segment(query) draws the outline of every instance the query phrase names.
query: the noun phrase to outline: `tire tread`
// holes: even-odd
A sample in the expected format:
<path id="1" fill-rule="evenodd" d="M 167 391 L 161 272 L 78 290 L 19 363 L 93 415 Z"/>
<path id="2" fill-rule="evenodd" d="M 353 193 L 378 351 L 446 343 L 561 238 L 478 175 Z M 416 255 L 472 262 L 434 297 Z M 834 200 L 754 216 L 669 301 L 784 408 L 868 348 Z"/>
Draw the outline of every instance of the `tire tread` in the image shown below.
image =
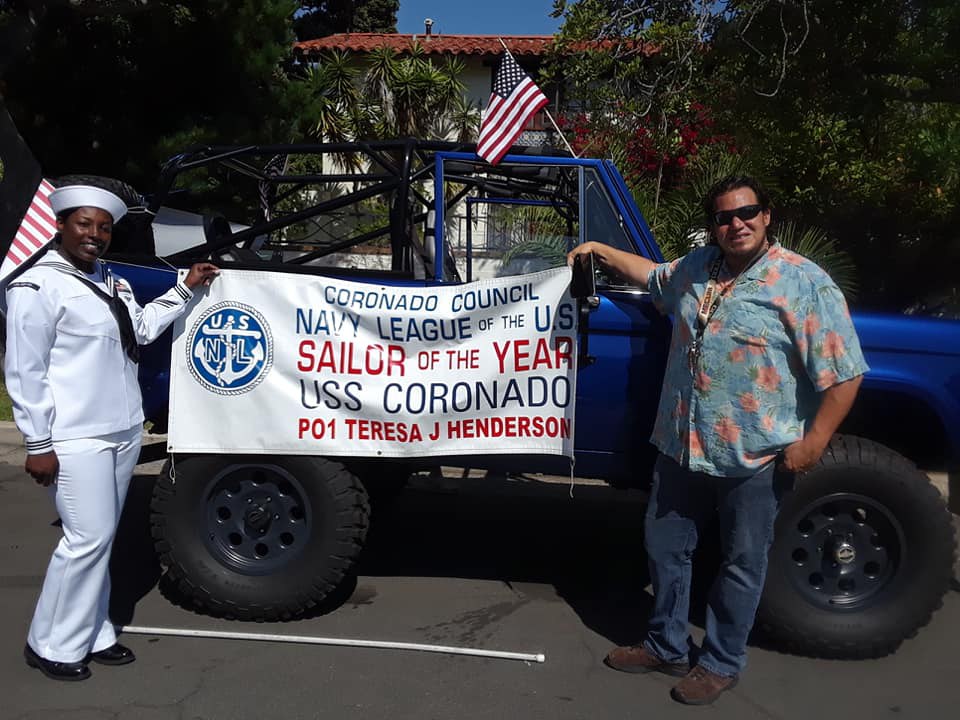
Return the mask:
<path id="1" fill-rule="evenodd" d="M 777 644 L 799 654 L 835 659 L 863 659 L 880 657 L 895 651 L 903 641 L 929 622 L 934 611 L 939 608 L 951 582 L 956 555 L 956 537 L 951 515 L 938 491 L 913 462 L 878 443 L 857 436 L 834 436 L 818 467 L 811 475 L 822 469 L 837 470 L 850 465 L 874 470 L 889 483 L 893 477 L 901 492 L 909 494 L 913 506 L 923 517 L 925 541 L 930 550 L 924 557 L 925 569 L 921 588 L 900 588 L 900 596 L 886 598 L 886 602 L 897 603 L 898 622 L 869 632 L 860 632 L 849 638 L 814 623 L 797 622 L 806 615 L 799 599 L 794 600 L 792 608 L 779 597 L 779 602 L 768 602 L 767 587 L 757 617 L 756 626 Z M 913 548 L 907 548 L 908 557 Z"/>
<path id="2" fill-rule="evenodd" d="M 151 533 L 160 562 L 167 568 L 166 579 L 192 607 L 216 615 L 234 619 L 264 621 L 286 620 L 300 616 L 321 603 L 342 581 L 362 550 L 368 527 L 370 510 L 365 490 L 359 480 L 338 463 L 324 458 L 298 458 L 312 460 L 316 467 L 316 477 L 307 478 L 307 482 L 324 482 L 328 486 L 332 500 L 339 508 L 334 514 L 338 522 L 333 546 L 315 575 L 305 580 L 305 584 L 290 596 L 274 603 L 240 602 L 219 597 L 216 591 L 192 579 L 191 574 L 180 558 L 177 543 L 170 537 L 169 514 L 176 511 L 177 480 L 172 479 L 166 465 L 155 485 L 150 514 Z M 181 482 L 192 481 L 184 477 Z"/>

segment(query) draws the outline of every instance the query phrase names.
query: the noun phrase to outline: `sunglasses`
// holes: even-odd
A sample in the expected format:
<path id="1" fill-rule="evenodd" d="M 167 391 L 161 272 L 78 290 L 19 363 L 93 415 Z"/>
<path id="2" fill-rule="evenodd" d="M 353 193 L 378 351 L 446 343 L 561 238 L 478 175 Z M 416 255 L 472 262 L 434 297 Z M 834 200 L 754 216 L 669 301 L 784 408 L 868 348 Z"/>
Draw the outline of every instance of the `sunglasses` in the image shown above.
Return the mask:
<path id="1" fill-rule="evenodd" d="M 764 208 L 759 204 L 753 204 L 740 207 L 735 209 L 715 212 L 713 216 L 713 220 L 717 226 L 729 225 L 732 221 L 734 217 L 738 218 L 742 221 L 750 220 L 756 217 Z"/>

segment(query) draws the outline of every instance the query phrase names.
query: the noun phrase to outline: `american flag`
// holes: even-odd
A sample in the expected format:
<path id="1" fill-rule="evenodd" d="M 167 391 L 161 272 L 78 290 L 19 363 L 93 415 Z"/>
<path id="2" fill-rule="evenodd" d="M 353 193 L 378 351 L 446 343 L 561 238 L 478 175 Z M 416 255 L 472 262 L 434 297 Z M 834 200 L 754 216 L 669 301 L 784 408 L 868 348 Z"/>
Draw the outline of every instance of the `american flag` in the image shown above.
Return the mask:
<path id="1" fill-rule="evenodd" d="M 549 100 L 517 63 L 508 51 L 501 60 L 497 71 L 490 100 L 482 119 L 477 150 L 477 154 L 492 165 L 497 164 L 523 130 L 530 117 L 547 104 Z"/>
<path id="2" fill-rule="evenodd" d="M 26 212 L 10 244 L 9 248 L 0 268 L 0 282 L 4 281 L 21 265 L 45 246 L 52 238 L 56 232 L 56 219 L 48 198 L 54 187 L 49 181 L 42 179 Z"/>

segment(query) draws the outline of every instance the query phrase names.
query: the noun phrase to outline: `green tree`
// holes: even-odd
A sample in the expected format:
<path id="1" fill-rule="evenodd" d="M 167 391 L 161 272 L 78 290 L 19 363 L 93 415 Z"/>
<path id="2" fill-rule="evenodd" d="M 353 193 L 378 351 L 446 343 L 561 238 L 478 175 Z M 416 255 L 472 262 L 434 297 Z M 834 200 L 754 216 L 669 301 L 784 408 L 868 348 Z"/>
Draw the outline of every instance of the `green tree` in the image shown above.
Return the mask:
<path id="1" fill-rule="evenodd" d="M 329 141 L 414 137 L 424 139 L 474 140 L 479 122 L 479 111 L 464 98 L 465 88 L 462 82 L 463 62 L 456 58 L 448 58 L 438 64 L 428 57 L 419 44 L 413 44 L 409 53 L 401 54 L 388 47 L 375 48 L 359 65 L 349 53 L 338 51 L 326 52 L 309 71 L 307 78 L 315 99 L 316 116 L 313 131 L 318 138 Z"/>
<path id="2" fill-rule="evenodd" d="M 708 10 L 711 2 L 672 0 L 554 0 L 554 15 L 564 18 L 554 49 L 546 65 L 545 74 L 551 78 L 563 78 L 574 107 L 588 117 L 591 136 L 603 138 L 604 152 L 627 159 L 635 154 L 636 139 L 642 136 L 648 154 L 655 158 L 652 169 L 655 211 L 661 194 L 675 180 L 667 176 L 669 162 L 682 142 L 678 129 L 678 121 L 691 115 L 691 105 L 703 95 L 701 81 L 704 56 L 702 49 L 715 24 L 715 15 Z"/>
<path id="3" fill-rule="evenodd" d="M 574 97 L 610 129 L 628 138 L 639 115 L 669 117 L 689 96 L 706 104 L 716 113 L 718 131 L 732 135 L 735 146 L 780 187 L 778 217 L 822 227 L 829 237 L 841 238 L 856 260 L 866 301 L 899 308 L 923 290 L 901 277 L 924 277 L 924 286 L 956 286 L 950 269 L 960 263 L 960 246 L 955 231 L 960 215 L 960 96 L 955 79 L 960 69 L 960 6 L 952 0 L 844 0 L 727 0 L 719 2 L 655 0 L 556 0 L 555 9 L 565 17 L 560 39 L 573 50 L 562 69 L 573 79 Z M 650 207 L 656 217 L 660 192 L 674 189 L 661 183 L 662 174 L 649 174 L 634 185 L 655 199 Z M 661 149 L 668 154 L 669 133 L 661 134 Z M 687 181 L 681 172 L 677 186 Z"/>
<path id="4" fill-rule="evenodd" d="M 957 286 L 949 268 L 960 262 L 960 248 L 955 229 L 960 216 L 960 94 L 955 81 L 960 65 L 960 5 L 950 0 L 847 0 L 840 4 L 821 0 L 730 3 L 727 21 L 720 27 L 711 48 L 712 83 L 726 99 L 727 123 L 744 144 L 766 159 L 787 192 L 784 197 L 787 214 L 824 227 L 831 235 L 844 239 L 864 279 L 864 298 L 874 305 L 901 308 L 926 288 Z M 903 275 L 924 277 L 923 287 L 902 282 Z"/>
<path id="5" fill-rule="evenodd" d="M 292 18 L 298 4 L 289 0 L 206 0 L 191 2 L 115 0 L 111 2 L 3 2 L 0 6 L 0 31 L 18 42 L 1 68 L 3 99 L 48 176 L 80 171 L 118 177 L 148 191 L 163 160 L 188 145 L 198 143 L 278 142 L 300 137 L 313 101 L 304 84 L 293 79 L 282 69 L 293 41 Z"/>
<path id="6" fill-rule="evenodd" d="M 300 3 L 301 9 L 293 23 L 299 41 L 318 38 L 338 33 L 396 33 L 397 14 L 399 10 L 400 0 L 314 0 Z"/>

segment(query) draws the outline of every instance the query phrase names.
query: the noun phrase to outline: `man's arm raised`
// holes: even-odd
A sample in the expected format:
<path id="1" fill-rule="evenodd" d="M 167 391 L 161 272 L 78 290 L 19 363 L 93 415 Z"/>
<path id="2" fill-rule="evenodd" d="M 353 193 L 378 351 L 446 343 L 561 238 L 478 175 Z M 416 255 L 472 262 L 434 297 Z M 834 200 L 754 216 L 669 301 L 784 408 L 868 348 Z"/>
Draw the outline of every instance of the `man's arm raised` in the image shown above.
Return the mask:
<path id="1" fill-rule="evenodd" d="M 593 255 L 596 261 L 605 269 L 610 270 L 643 289 L 647 290 L 649 273 L 657 264 L 646 258 L 636 254 L 623 251 L 599 242 L 589 241 L 574 248 L 567 256 L 567 265 L 572 266 L 582 256 Z"/>

